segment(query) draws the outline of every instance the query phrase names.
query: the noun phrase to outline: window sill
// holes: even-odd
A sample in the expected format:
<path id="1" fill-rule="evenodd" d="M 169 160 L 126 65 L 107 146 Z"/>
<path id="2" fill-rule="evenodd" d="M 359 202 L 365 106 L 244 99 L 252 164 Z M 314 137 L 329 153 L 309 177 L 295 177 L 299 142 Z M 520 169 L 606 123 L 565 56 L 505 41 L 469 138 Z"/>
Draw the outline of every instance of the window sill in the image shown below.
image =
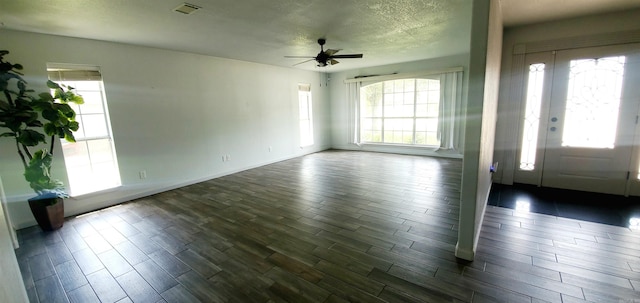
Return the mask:
<path id="1" fill-rule="evenodd" d="M 84 199 L 100 195 L 117 191 L 118 189 L 122 187 L 122 185 L 115 185 L 115 186 L 95 191 L 91 192 L 84 193 L 76 195 L 70 195 L 70 199 L 75 199 L 77 200 Z"/>
<path id="2" fill-rule="evenodd" d="M 438 146 L 421 146 L 397 144 L 388 144 L 366 143 L 362 143 L 358 145 L 354 144 L 353 146 L 357 146 L 361 150 L 377 152 L 383 152 L 405 154 L 440 157 L 462 159 L 463 155 L 459 151 L 451 149 L 442 149 Z"/>
<path id="3" fill-rule="evenodd" d="M 429 145 L 414 145 L 402 144 L 380 143 L 372 143 L 368 142 L 366 143 L 360 143 L 361 146 L 383 147 L 395 148 L 393 147 L 401 148 L 422 149 L 424 149 L 433 151 L 437 151 L 439 148 L 439 146 Z"/>

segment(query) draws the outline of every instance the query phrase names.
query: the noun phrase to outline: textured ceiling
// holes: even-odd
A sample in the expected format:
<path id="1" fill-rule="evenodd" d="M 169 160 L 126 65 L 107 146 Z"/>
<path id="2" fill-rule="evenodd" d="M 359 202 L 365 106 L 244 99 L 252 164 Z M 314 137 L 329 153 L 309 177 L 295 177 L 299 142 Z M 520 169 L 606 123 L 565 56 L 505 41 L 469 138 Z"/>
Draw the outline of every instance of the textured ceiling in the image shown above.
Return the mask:
<path id="1" fill-rule="evenodd" d="M 468 51 L 471 13 L 471 0 L 376 0 L 372 1 L 352 0 L 193 0 L 186 1 L 202 8 L 189 16 L 172 11 L 184 1 L 179 0 L 32 0 L 26 1 L 0 0 L 0 22 L 4 23 L 4 28 L 141 45 L 282 66 L 292 66 L 302 60 L 284 58 L 285 55 L 304 55 L 315 56 L 320 50 L 317 39 L 324 36 L 327 40 L 326 48 L 342 49 L 339 54 L 364 53 L 364 59 L 340 59 L 340 64 L 321 69 L 325 71 L 333 71 L 438 57 Z M 312 70 L 318 69 L 312 61 L 295 67 Z"/>
<path id="2" fill-rule="evenodd" d="M 328 39 L 325 48 L 342 49 L 339 54 L 364 53 L 363 59 L 340 59 L 340 64 L 318 69 L 313 62 L 297 65 L 296 68 L 329 72 L 432 58 L 468 52 L 472 0 L 230 0 L 186 0 L 202 8 L 189 16 L 172 11 L 183 1 L 177 0 L 0 0 L 0 27 L 10 29 L 133 44 L 282 66 L 292 66 L 302 60 L 284 58 L 285 55 L 314 56 L 320 51 L 316 41 L 320 36 Z M 502 0 L 506 25 L 515 25 L 561 18 L 569 13 L 566 8 L 581 7 L 580 14 L 593 13 L 604 8 L 595 4 L 607 3 L 616 9 L 623 9 L 633 5 L 640 6 L 640 0 Z"/>

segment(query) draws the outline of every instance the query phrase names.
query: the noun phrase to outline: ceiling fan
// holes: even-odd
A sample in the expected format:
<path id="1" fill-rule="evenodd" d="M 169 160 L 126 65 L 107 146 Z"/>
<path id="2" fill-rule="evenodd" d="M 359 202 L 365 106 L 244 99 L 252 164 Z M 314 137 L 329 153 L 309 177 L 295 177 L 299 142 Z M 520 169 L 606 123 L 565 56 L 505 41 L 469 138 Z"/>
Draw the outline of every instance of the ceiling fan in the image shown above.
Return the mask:
<path id="1" fill-rule="evenodd" d="M 321 50 L 315 57 L 307 56 L 285 56 L 285 58 L 309 58 L 311 59 L 295 64 L 294 66 L 308 62 L 314 60 L 317 62 L 317 67 L 324 67 L 328 65 L 334 65 L 340 62 L 334 59 L 339 58 L 362 58 L 364 54 L 353 54 L 337 55 L 335 54 L 341 50 L 329 49 L 325 51 L 323 47 L 327 39 L 321 38 L 316 42 L 321 46 Z"/>

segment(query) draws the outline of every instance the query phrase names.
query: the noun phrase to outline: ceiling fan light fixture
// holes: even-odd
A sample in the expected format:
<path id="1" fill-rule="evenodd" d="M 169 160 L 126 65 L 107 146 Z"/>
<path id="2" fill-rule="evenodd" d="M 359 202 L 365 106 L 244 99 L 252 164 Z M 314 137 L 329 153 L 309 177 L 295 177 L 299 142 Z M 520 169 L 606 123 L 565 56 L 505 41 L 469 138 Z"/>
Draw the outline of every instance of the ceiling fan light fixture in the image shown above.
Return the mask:
<path id="1" fill-rule="evenodd" d="M 356 54 L 336 55 L 341 49 L 330 49 L 324 50 L 324 45 L 327 39 L 321 38 L 317 41 L 321 48 L 320 52 L 315 56 L 285 56 L 285 58 L 305 58 L 309 60 L 294 64 L 294 66 L 314 60 L 317 62 L 316 67 L 324 67 L 337 64 L 340 62 L 334 59 L 339 58 L 362 58 L 364 54 Z"/>
<path id="2" fill-rule="evenodd" d="M 175 10 L 173 11 L 184 14 L 189 15 L 200 9 L 202 7 L 193 4 L 187 3 L 185 2 L 173 9 Z"/>

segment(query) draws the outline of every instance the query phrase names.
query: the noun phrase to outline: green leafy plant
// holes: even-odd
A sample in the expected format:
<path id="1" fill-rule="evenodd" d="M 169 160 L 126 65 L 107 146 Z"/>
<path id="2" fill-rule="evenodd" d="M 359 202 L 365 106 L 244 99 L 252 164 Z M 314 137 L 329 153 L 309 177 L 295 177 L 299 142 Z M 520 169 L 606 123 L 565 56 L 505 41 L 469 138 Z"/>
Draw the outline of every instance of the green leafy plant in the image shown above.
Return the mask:
<path id="1" fill-rule="evenodd" d="M 56 137 L 63 138 L 70 142 L 75 142 L 73 132 L 78 130 L 79 124 L 75 121 L 76 113 L 68 103 L 82 104 L 85 100 L 79 95 L 75 94 L 72 87 L 61 85 L 49 80 L 46 85 L 53 91 L 53 95 L 49 92 L 36 93 L 32 90 L 27 88 L 27 83 L 20 72 L 23 68 L 21 64 L 12 64 L 3 59 L 10 51 L 0 50 L 0 102 L 0 128 L 4 128 L 9 131 L 1 132 L 0 136 L 14 139 L 17 151 L 25 170 L 24 175 L 30 186 L 38 195 L 54 195 L 58 197 L 67 197 L 63 183 L 51 177 L 51 168 Z M 47 143 L 47 137 L 51 138 L 47 148 L 43 148 Z"/>

